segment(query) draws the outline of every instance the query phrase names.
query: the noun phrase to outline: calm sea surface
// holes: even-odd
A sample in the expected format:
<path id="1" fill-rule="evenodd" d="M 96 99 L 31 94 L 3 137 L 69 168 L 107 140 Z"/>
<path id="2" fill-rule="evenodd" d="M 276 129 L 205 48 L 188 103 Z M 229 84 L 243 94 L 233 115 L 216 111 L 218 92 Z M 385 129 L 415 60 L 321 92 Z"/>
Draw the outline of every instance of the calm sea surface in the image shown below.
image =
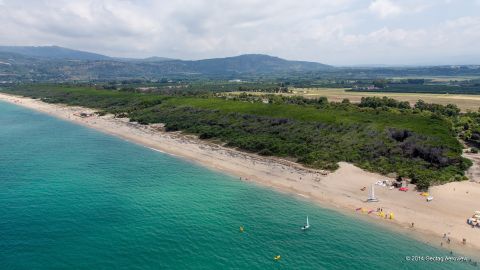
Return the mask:
<path id="1" fill-rule="evenodd" d="M 401 235 L 315 205 L 199 166 L 101 133 L 16 106 L 0 102 L 0 269 L 277 269 L 475 269 L 472 265 L 465 263 L 432 263 L 406 261 L 406 256 L 449 256 L 447 252 L 437 249 Z M 305 233 L 299 229 L 308 214 L 312 228 Z M 239 226 L 244 226 L 245 232 L 239 233 Z M 279 262 L 272 259 L 277 255 L 281 255 Z"/>

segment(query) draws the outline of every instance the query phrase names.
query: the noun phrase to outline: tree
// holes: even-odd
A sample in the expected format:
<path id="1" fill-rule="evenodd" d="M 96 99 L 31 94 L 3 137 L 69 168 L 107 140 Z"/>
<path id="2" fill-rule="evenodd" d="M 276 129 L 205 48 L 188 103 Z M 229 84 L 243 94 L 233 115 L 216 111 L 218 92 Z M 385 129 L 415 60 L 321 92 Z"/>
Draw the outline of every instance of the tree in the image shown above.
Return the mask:
<path id="1" fill-rule="evenodd" d="M 386 80 L 380 79 L 382 80 L 375 80 L 373 83 L 373 84 L 375 87 L 383 89 L 384 88 L 388 85 L 387 84 Z"/>

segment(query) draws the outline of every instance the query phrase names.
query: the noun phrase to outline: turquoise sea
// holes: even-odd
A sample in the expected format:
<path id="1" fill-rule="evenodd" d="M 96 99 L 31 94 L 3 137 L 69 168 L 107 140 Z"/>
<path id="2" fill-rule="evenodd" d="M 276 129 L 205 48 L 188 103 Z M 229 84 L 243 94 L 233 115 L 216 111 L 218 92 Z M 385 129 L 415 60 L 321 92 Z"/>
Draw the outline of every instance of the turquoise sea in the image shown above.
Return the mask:
<path id="1" fill-rule="evenodd" d="M 161 153 L 79 126 L 10 104 L 0 103 L 0 269 L 327 269 L 479 269 L 466 262 L 415 262 L 406 260 L 406 256 L 450 256 L 448 252 L 434 248 L 402 235 L 290 196 L 273 191 L 165 154 Z M 308 214 L 312 228 L 305 233 L 299 229 Z M 244 226 L 245 232 L 239 233 L 239 226 Z M 272 259 L 277 255 L 281 255 L 279 262 Z"/>

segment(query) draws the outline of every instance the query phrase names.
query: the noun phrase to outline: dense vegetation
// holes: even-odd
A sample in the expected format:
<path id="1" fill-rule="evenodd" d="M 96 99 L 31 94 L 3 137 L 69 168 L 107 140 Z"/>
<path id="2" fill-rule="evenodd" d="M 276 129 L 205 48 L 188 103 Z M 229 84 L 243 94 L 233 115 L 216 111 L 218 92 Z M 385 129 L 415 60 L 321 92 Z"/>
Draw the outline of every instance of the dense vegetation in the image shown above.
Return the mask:
<path id="1" fill-rule="evenodd" d="M 451 80 L 447 81 L 437 81 L 421 79 L 403 79 L 399 80 L 387 79 L 379 79 L 375 80 L 363 80 L 351 85 L 352 89 L 347 91 L 360 92 L 374 92 L 397 93 L 416 93 L 439 94 L 480 94 L 480 80 L 478 79 Z M 369 88 L 368 85 L 375 86 Z"/>
<path id="2" fill-rule="evenodd" d="M 462 146 L 457 139 L 457 135 L 473 143 L 480 142 L 479 114 L 471 112 L 462 115 L 454 105 L 445 106 L 427 103 L 420 101 L 412 107 L 407 103 L 385 98 L 366 98 L 358 105 L 351 104 L 347 101 L 340 103 L 330 103 L 325 98 L 313 99 L 272 95 L 256 96 L 245 94 L 239 96 L 233 100 L 204 94 L 183 96 L 152 93 L 143 93 L 63 85 L 25 85 L 2 90 L 9 92 L 43 99 L 48 102 L 87 106 L 122 117 L 127 116 L 132 120 L 143 124 L 156 123 L 165 123 L 168 131 L 182 131 L 199 135 L 203 139 L 215 139 L 223 141 L 229 146 L 234 147 L 264 155 L 272 155 L 293 159 L 310 167 L 335 170 L 339 161 L 348 161 L 368 170 L 383 173 L 395 173 L 400 176 L 409 178 L 421 188 L 425 188 L 432 184 L 463 179 L 465 170 L 472 164 L 461 156 Z"/>

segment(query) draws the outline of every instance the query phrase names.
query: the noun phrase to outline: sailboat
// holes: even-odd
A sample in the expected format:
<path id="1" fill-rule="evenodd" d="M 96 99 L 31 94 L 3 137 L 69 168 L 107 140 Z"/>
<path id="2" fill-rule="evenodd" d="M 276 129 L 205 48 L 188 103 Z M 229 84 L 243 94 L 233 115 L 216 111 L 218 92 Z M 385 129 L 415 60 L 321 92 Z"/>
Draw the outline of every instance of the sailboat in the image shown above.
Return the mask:
<path id="1" fill-rule="evenodd" d="M 374 189 L 374 185 L 372 183 L 371 187 L 369 197 L 367 200 L 367 202 L 376 202 L 380 201 L 375 197 Z"/>
<path id="2" fill-rule="evenodd" d="M 309 224 L 308 215 L 307 217 L 307 221 L 305 225 L 301 227 L 302 230 L 306 230 L 309 229 L 310 225 Z"/>

